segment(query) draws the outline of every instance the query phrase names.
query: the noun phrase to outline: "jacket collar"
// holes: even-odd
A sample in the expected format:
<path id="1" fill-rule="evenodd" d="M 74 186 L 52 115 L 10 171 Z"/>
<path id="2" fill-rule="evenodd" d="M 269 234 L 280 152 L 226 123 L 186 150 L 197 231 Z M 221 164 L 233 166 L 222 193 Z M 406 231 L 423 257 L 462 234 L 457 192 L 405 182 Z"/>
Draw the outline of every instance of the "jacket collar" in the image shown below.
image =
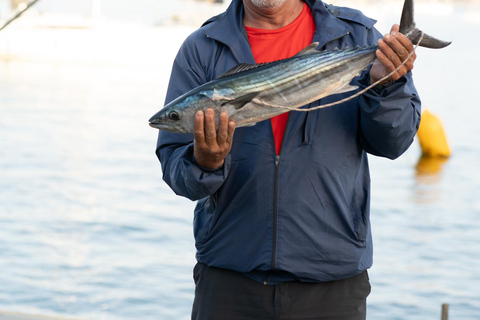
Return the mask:
<path id="1" fill-rule="evenodd" d="M 250 63 L 254 64 L 255 60 L 251 51 L 246 32 L 243 23 L 243 19 L 244 13 L 242 0 L 233 0 L 225 12 L 219 16 L 212 18 L 215 22 L 206 26 L 205 35 L 226 45 L 230 48 L 238 63 Z"/>
<path id="2" fill-rule="evenodd" d="M 319 42 L 318 48 L 322 48 L 329 42 L 344 36 L 351 32 L 352 28 L 345 22 L 339 19 L 332 14 L 327 10 L 326 6 L 322 1 L 318 0 L 304 0 L 311 9 L 312 15 L 316 25 L 316 29 L 313 40 Z"/>
<path id="3" fill-rule="evenodd" d="M 254 57 L 251 52 L 243 22 L 243 17 L 244 13 L 242 0 L 232 0 L 231 4 L 224 13 L 205 22 L 205 35 L 230 47 L 234 55 L 238 62 L 255 63 Z M 319 0 L 304 0 L 312 11 L 312 15 L 315 21 L 316 29 L 313 40 L 319 42 L 319 48 L 322 48 L 326 43 L 339 38 L 347 34 L 352 31 L 350 26 L 330 13 L 323 2 Z M 215 23 L 208 23 L 215 21 Z"/>

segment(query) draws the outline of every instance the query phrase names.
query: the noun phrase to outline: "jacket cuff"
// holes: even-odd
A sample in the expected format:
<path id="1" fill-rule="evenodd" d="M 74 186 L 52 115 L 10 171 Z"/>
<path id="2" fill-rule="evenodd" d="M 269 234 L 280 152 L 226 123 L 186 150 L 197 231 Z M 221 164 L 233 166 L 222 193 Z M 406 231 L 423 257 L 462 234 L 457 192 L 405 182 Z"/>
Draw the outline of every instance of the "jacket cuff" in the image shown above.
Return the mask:
<path id="1" fill-rule="evenodd" d="M 406 76 L 402 76 L 402 77 L 395 81 L 391 81 L 381 84 L 375 86 L 366 92 L 375 96 L 382 97 L 386 96 L 392 92 L 406 84 L 407 80 Z M 362 74 L 358 80 L 359 84 L 364 88 L 365 88 L 371 85 L 370 76 L 370 70 L 372 66 L 371 64 L 366 71 Z"/>
<path id="2" fill-rule="evenodd" d="M 224 169 L 227 159 L 225 157 L 224 163 L 220 166 L 217 168 L 213 169 L 207 168 L 198 164 L 198 163 L 193 155 L 191 157 L 191 162 L 195 164 L 200 170 L 206 173 L 215 173 L 220 171 Z M 229 158 L 230 158 L 228 154 L 227 156 Z"/>
<path id="3" fill-rule="evenodd" d="M 228 175 L 231 164 L 231 156 L 228 154 L 222 166 L 214 170 L 203 168 L 196 163 L 193 156 L 193 143 L 185 150 L 181 161 L 175 165 L 181 167 L 177 169 L 171 169 L 179 172 L 176 174 L 171 176 L 172 178 L 169 184 L 176 193 L 184 196 L 192 200 L 197 200 L 213 194 L 223 185 Z"/>

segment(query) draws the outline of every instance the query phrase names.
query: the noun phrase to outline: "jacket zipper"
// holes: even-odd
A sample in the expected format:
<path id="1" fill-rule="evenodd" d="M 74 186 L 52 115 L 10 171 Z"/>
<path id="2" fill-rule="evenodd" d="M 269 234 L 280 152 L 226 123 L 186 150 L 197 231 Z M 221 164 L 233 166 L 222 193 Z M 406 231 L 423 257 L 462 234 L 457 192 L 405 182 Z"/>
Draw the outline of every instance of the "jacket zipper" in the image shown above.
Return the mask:
<path id="1" fill-rule="evenodd" d="M 280 155 L 275 155 L 275 167 L 274 182 L 273 217 L 273 232 L 272 247 L 271 270 L 275 269 L 276 252 L 277 230 L 277 221 L 278 199 L 278 173 L 279 169 Z M 263 282 L 264 286 L 268 284 L 269 276 L 270 276 L 268 272 Z"/>
<path id="2" fill-rule="evenodd" d="M 273 210 L 273 232 L 272 247 L 271 270 L 275 270 L 276 252 L 277 233 L 277 229 L 278 223 L 277 224 L 278 216 L 278 183 L 279 169 L 280 155 L 284 149 L 286 137 L 287 129 L 290 121 L 290 117 L 289 115 L 286 125 L 279 154 L 275 156 L 275 164 L 274 183 L 274 187 Z M 269 274 L 267 274 L 263 283 L 264 285 L 268 285 Z M 272 134 L 273 136 L 273 129 Z M 275 151 L 275 145 L 274 148 Z"/>
<path id="3" fill-rule="evenodd" d="M 279 169 L 280 155 L 276 155 L 275 158 L 275 166 L 274 187 L 274 191 L 273 218 L 273 239 L 272 252 L 271 269 L 273 270 L 275 269 L 276 253 L 277 231 L 278 209 L 278 181 Z"/>

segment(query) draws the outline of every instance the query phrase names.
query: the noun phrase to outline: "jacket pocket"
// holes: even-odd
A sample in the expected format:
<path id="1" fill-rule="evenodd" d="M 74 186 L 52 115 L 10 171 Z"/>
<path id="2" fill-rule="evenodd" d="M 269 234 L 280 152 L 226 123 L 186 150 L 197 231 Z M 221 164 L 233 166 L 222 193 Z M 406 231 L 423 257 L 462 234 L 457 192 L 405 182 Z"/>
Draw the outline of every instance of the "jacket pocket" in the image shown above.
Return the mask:
<path id="1" fill-rule="evenodd" d="M 197 244 L 205 242 L 208 237 L 210 233 L 213 216 L 215 212 L 216 202 L 214 196 L 210 196 L 202 199 L 198 201 L 194 213 L 194 219 L 193 223 L 194 227 L 194 234 L 195 240 Z"/>
<path id="2" fill-rule="evenodd" d="M 363 242 L 367 241 L 366 240 L 367 230 L 368 229 L 365 217 L 364 211 L 362 210 L 358 210 L 354 212 L 353 217 L 354 232 L 357 240 Z"/>
<path id="3" fill-rule="evenodd" d="M 311 111 L 307 111 L 309 112 L 304 112 L 305 114 L 305 119 L 303 125 L 303 134 L 302 141 L 301 145 L 307 145 L 311 143 L 311 140 L 315 133 L 315 132 L 317 125 L 316 113 Z M 312 107 L 312 103 L 308 105 L 308 109 Z"/>
<path id="4" fill-rule="evenodd" d="M 369 213 L 370 191 L 370 180 L 367 169 L 363 169 L 358 175 L 355 182 L 355 187 L 353 205 L 351 212 L 352 212 L 353 220 L 354 232 L 357 239 L 359 241 L 365 242 L 367 236 L 369 225 Z M 365 155 L 363 161 L 366 161 L 366 157 Z"/>

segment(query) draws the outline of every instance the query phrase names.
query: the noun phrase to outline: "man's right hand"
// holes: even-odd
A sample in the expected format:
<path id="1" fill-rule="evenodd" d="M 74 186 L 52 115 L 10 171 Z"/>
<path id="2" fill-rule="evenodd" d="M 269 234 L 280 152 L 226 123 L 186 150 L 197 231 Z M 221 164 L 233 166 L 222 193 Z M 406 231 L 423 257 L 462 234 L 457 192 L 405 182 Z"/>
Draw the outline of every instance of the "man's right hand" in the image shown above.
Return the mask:
<path id="1" fill-rule="evenodd" d="M 210 108 L 205 111 L 205 113 L 201 111 L 196 112 L 194 123 L 194 156 L 197 163 L 201 166 L 213 170 L 218 168 L 223 165 L 225 158 L 231 150 L 235 125 L 234 121 L 229 121 L 227 113 L 222 112 L 219 117 L 218 133 L 215 126 L 215 117 L 214 110 Z"/>

